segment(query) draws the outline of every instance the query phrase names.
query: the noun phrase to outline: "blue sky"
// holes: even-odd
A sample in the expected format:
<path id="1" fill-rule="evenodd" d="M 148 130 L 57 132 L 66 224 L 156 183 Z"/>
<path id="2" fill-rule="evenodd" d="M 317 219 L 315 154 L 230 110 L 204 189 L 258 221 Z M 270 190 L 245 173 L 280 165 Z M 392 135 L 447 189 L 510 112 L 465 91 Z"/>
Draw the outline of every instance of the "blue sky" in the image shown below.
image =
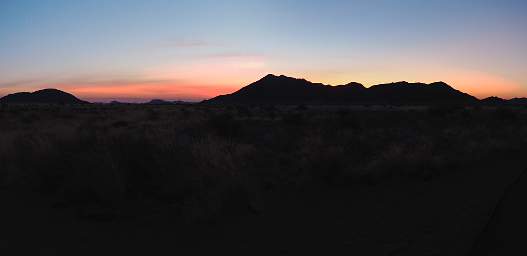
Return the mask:
<path id="1" fill-rule="evenodd" d="M 390 0 L 351 1 L 237 0 L 184 0 L 180 1 L 154 0 L 147 1 L 101 0 L 2 0 L 0 6 L 0 95 L 17 91 L 53 87 L 70 91 L 84 98 L 94 100 L 126 99 L 139 101 L 151 98 L 184 99 L 198 100 L 233 91 L 269 73 L 284 74 L 335 85 L 355 81 L 368 85 L 401 80 L 431 82 L 441 80 L 479 97 L 495 95 L 509 98 L 527 95 L 527 32 L 527 1 L 511 0 L 496 1 L 484 0 L 477 1 L 461 0 L 400 1 Z"/>

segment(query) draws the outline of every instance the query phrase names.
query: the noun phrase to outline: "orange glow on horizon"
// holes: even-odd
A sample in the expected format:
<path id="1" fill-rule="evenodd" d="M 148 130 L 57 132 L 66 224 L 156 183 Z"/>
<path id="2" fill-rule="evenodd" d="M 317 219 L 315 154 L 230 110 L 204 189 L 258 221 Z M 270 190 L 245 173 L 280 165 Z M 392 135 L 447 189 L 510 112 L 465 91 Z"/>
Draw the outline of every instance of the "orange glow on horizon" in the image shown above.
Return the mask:
<path id="1" fill-rule="evenodd" d="M 176 100 L 199 101 L 221 95 L 232 93 L 249 84 L 258 80 L 268 73 L 263 67 L 264 63 L 257 58 L 233 58 L 229 63 L 238 73 L 230 71 L 219 63 L 205 65 L 201 64 L 189 65 L 184 68 L 167 66 L 151 70 L 136 80 L 114 82 L 110 81 L 82 82 L 82 80 L 59 83 L 47 82 L 45 87 L 25 86 L 0 90 L 2 95 L 19 91 L 32 91 L 44 88 L 57 88 L 73 94 L 82 99 L 90 101 L 105 101 L 129 99 L 136 101 L 147 101 L 153 99 Z M 491 96 L 496 96 L 507 99 L 527 96 L 527 90 L 519 83 L 494 74 L 477 71 L 455 70 L 445 70 L 441 72 L 424 71 L 410 75 L 406 72 L 364 73 L 354 73 L 309 72 L 312 76 L 303 76 L 306 72 L 285 74 L 293 77 L 304 78 L 313 82 L 320 82 L 332 85 L 345 84 L 351 82 L 361 82 L 367 87 L 376 84 L 395 82 L 404 80 L 411 82 L 422 82 L 429 83 L 439 81 L 444 81 L 456 89 L 482 99 Z M 197 76 L 202 70 L 212 70 L 205 75 Z M 404 76 L 412 77 L 416 80 L 406 80 Z"/>
<path id="2" fill-rule="evenodd" d="M 176 100 L 190 100 L 197 101 L 214 97 L 220 95 L 232 93 L 237 90 L 235 87 L 221 86 L 208 86 L 192 85 L 170 84 L 136 84 L 132 85 L 100 85 L 96 87 L 90 87 L 84 86 L 78 87 L 74 85 L 63 86 L 71 89 L 67 90 L 80 98 L 93 100 L 102 99 L 127 99 L 148 100 L 153 99 Z"/>
<path id="3" fill-rule="evenodd" d="M 504 98 L 527 97 L 527 91 L 518 82 L 510 80 L 500 76 L 481 72 L 458 72 L 453 74 L 448 79 L 453 87 L 459 90 L 470 94 L 479 98 L 484 98 L 494 96 L 496 96 Z"/>

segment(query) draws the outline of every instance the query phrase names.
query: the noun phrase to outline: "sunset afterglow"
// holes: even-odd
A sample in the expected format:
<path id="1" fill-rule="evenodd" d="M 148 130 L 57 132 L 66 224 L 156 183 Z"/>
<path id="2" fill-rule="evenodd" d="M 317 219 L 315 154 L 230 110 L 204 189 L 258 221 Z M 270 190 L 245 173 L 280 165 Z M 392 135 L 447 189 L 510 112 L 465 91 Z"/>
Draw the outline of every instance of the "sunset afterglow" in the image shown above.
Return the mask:
<path id="1" fill-rule="evenodd" d="M 19 91 L 31 91 L 43 88 L 56 88 L 65 90 L 90 101 L 104 101 L 121 100 L 138 102 L 156 99 L 197 101 L 232 92 L 271 73 L 304 78 L 316 82 L 334 85 L 358 82 L 367 86 L 396 81 L 427 82 L 444 81 L 457 89 L 481 98 L 492 96 L 508 98 L 527 96 L 527 34 L 524 30 L 527 25 L 527 1 L 505 0 L 457 1 L 391 1 L 299 1 L 251 0 L 213 1 L 209 0 L 191 1 L 122 1 L 8 0 L 0 3 L 0 96 Z"/>

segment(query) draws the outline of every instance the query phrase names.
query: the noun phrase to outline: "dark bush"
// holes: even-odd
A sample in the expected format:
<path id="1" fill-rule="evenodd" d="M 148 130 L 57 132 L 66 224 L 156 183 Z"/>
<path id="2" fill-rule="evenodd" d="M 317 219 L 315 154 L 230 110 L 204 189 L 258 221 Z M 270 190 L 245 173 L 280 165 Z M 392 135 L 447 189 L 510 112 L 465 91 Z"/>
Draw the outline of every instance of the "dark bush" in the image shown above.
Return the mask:
<path id="1" fill-rule="evenodd" d="M 518 113 L 512 109 L 511 108 L 501 107 L 497 109 L 496 109 L 494 113 L 494 118 L 498 121 L 502 122 L 506 122 L 517 121 L 518 119 Z"/>
<path id="2" fill-rule="evenodd" d="M 431 117 L 440 118 L 445 118 L 458 113 L 463 110 L 464 110 L 464 106 L 450 105 L 439 105 L 435 106 L 432 106 L 428 108 L 428 113 Z"/>
<path id="3" fill-rule="evenodd" d="M 306 121 L 304 117 L 304 114 L 300 113 L 287 113 L 289 114 L 285 114 L 283 118 L 283 122 L 287 125 L 292 126 L 301 126 L 306 124 Z"/>
<path id="4" fill-rule="evenodd" d="M 227 137 L 231 138 L 239 136 L 241 131 L 241 125 L 239 121 L 235 119 L 233 115 L 229 113 L 223 113 L 212 116 L 208 121 L 206 125 L 213 130 L 215 134 L 221 137 Z"/>
<path id="5" fill-rule="evenodd" d="M 297 111 L 307 111 L 308 109 L 309 108 L 305 105 L 298 105 L 296 108 Z"/>
<path id="6" fill-rule="evenodd" d="M 252 118 L 253 116 L 253 114 L 250 108 L 246 106 L 238 105 L 240 106 L 236 106 L 236 111 L 240 116 L 248 118 Z"/>
<path id="7" fill-rule="evenodd" d="M 457 171 L 463 171 L 462 166 L 476 162 L 483 157 L 503 151 L 522 150 L 527 141 L 527 128 L 522 120 L 521 111 L 508 109 L 480 110 L 439 108 L 409 111 L 395 108 L 387 110 L 361 110 L 321 108 L 310 106 L 308 111 L 299 111 L 292 107 L 238 107 L 229 111 L 222 107 L 194 106 L 177 107 L 169 106 L 91 106 L 84 109 L 70 108 L 64 111 L 73 115 L 71 119 L 62 118 L 58 107 L 11 107 L 4 112 L 0 128 L 0 186 L 34 191 L 67 207 L 76 207 L 87 216 L 88 209 L 102 209 L 101 212 L 122 212 L 104 215 L 113 216 L 141 214 L 121 206 L 126 204 L 141 205 L 144 201 L 162 207 L 174 207 L 191 219 L 208 219 L 226 212 L 230 215 L 248 211 L 260 194 L 283 189 L 308 189 L 314 186 L 344 186 L 369 184 L 376 185 L 392 178 L 426 180 Z M 243 117 L 246 110 L 251 113 L 252 118 Z M 187 117 L 178 119 L 179 114 Z M 271 112 L 276 118 L 269 118 Z M 23 120 L 30 117 L 30 122 Z"/>
<path id="8" fill-rule="evenodd" d="M 147 111 L 147 115 L 146 115 L 147 120 L 151 121 L 155 121 L 160 119 L 160 114 L 157 110 L 153 108 L 149 108 Z"/>

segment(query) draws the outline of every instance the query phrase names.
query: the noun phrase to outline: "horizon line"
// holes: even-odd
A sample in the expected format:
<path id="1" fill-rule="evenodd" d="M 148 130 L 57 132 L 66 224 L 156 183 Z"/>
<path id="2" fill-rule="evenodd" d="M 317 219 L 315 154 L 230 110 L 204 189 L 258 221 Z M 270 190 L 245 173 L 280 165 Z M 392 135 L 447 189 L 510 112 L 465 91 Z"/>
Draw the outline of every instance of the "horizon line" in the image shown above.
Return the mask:
<path id="1" fill-rule="evenodd" d="M 353 83 L 362 85 L 367 89 L 380 85 L 386 85 L 400 83 L 410 83 L 428 85 L 439 83 L 444 83 L 456 90 L 474 97 L 479 100 L 482 100 L 490 98 L 497 98 L 505 100 L 522 99 L 527 97 L 527 96 L 523 96 L 501 97 L 496 95 L 486 96 L 476 96 L 470 93 L 458 89 L 449 83 L 441 80 L 428 83 L 420 81 L 412 81 L 404 80 L 388 82 L 375 83 L 370 85 L 355 81 L 348 82 L 348 83 L 335 85 L 321 82 L 314 82 L 311 80 L 304 77 L 296 77 L 282 74 L 278 75 L 270 73 L 257 80 L 248 84 L 239 87 L 228 93 L 207 97 L 199 96 L 200 95 L 192 96 L 191 94 L 180 97 L 164 97 L 161 95 L 152 97 L 130 96 L 122 95 L 124 96 L 103 96 L 99 97 L 95 96 L 78 96 L 83 94 L 69 92 L 76 90 L 72 88 L 63 89 L 64 85 L 55 87 L 46 86 L 39 89 L 33 89 L 33 91 L 19 91 L 3 94 L 5 95 L 0 95 L 0 98 L 17 93 L 31 93 L 47 89 L 55 89 L 67 92 L 82 100 L 94 103 L 111 103 L 112 101 L 116 101 L 124 103 L 146 103 L 152 100 L 175 101 L 180 101 L 192 103 L 196 103 L 212 99 L 219 96 L 232 94 L 252 84 L 270 76 L 279 78 L 282 77 L 306 81 L 313 84 L 319 84 L 332 87 L 345 86 Z M 209 86 L 211 88 L 220 89 L 220 86 L 215 87 Z M 126 85 L 121 85 L 122 87 L 126 87 Z"/>

